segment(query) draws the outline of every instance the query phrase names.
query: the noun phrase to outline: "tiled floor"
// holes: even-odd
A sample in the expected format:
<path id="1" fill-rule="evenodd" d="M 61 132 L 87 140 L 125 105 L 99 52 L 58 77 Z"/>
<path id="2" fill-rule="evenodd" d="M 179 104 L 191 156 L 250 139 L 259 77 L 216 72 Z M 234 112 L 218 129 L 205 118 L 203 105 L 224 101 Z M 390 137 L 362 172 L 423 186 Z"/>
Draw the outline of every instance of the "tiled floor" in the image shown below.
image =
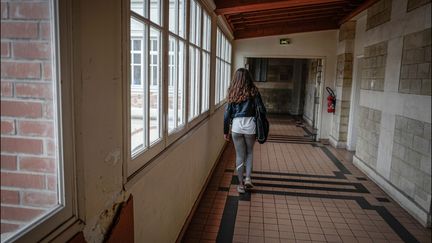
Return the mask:
<path id="1" fill-rule="evenodd" d="M 424 228 L 418 223 L 363 174 L 351 164 L 352 155 L 344 150 L 339 150 L 311 141 L 309 132 L 293 120 L 284 120 L 279 118 L 271 120 L 271 139 L 263 145 L 257 143 L 254 148 L 254 162 L 252 179 L 255 187 L 247 193 L 240 195 L 236 190 L 237 179 L 234 169 L 235 154 L 233 144 L 229 144 L 224 152 L 195 214 L 183 238 L 183 242 L 332 242 L 431 242 L 431 230 Z"/>

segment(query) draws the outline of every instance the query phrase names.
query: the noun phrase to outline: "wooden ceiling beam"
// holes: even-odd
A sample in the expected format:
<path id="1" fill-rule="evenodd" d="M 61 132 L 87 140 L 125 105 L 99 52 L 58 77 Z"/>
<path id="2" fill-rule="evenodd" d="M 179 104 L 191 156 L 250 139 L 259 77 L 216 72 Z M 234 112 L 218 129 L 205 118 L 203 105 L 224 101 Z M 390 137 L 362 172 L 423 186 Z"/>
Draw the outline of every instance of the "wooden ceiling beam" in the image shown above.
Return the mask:
<path id="1" fill-rule="evenodd" d="M 354 17 L 358 14 L 370 7 L 377 2 L 379 1 L 377 0 L 366 0 L 364 3 L 359 6 L 353 11 L 341 19 L 338 24 L 341 25 L 346 22 L 353 18 Z"/>
<path id="2" fill-rule="evenodd" d="M 275 25 L 281 24 L 281 23 L 285 24 L 293 22 L 297 23 L 302 22 L 308 22 L 321 20 L 324 21 L 329 21 L 337 23 L 340 17 L 335 16 L 334 13 L 330 13 L 323 15 L 319 16 L 299 17 L 287 19 L 271 20 L 264 21 L 258 22 L 247 23 L 241 24 L 233 25 L 235 30 L 253 28 L 258 26 L 274 24 Z"/>
<path id="3" fill-rule="evenodd" d="M 291 16 L 301 14 L 311 14 L 313 13 L 318 14 L 324 11 L 335 11 L 342 10 L 343 6 L 332 6 L 334 7 L 321 8 L 317 9 L 315 8 L 311 8 L 306 10 L 288 11 L 282 11 L 282 10 L 278 12 L 268 13 L 267 12 L 257 13 L 254 15 L 241 16 L 237 16 L 234 18 L 227 18 L 227 20 L 233 22 L 233 23 L 238 22 L 240 22 L 246 20 L 258 19 L 262 18 L 275 17 L 275 18 L 283 16 Z"/>
<path id="4" fill-rule="evenodd" d="M 307 13 L 303 14 L 288 14 L 276 16 L 262 16 L 254 18 L 246 18 L 242 20 L 229 21 L 233 24 L 233 25 L 251 23 L 256 23 L 268 21 L 275 21 L 286 20 L 305 17 L 305 18 L 310 17 L 319 17 L 323 15 L 327 15 L 331 14 L 335 15 L 339 14 L 339 12 L 332 10 L 326 10 L 328 11 L 323 11 Z"/>
<path id="5" fill-rule="evenodd" d="M 215 13 L 219 15 L 222 14 L 224 15 L 227 14 L 241 13 L 254 11 L 275 9 L 292 7 L 318 4 L 339 2 L 341 3 L 348 2 L 345 0 L 251 0 L 247 1 L 241 0 L 216 0 L 216 8 Z"/>
<path id="6" fill-rule="evenodd" d="M 338 29 L 338 25 L 337 22 L 327 21 L 316 21 L 308 23 L 306 22 L 288 23 L 276 25 L 262 25 L 255 28 L 248 29 L 242 30 L 236 30 L 234 33 L 236 39 L 240 39 L 258 37 L 276 35 L 282 35 L 286 34 L 306 32 L 326 30 L 334 29 Z M 295 42 L 295 39 L 292 41 Z"/>
<path id="7" fill-rule="evenodd" d="M 322 9 L 325 10 L 325 9 L 342 8 L 343 4 L 335 2 L 337 3 L 324 4 L 320 4 L 309 6 L 303 6 L 288 8 L 277 9 L 271 10 L 259 11 L 243 13 L 233 14 L 228 14 L 224 16 L 226 16 L 228 20 L 232 20 L 241 18 L 257 16 L 264 14 L 267 15 L 279 14 L 282 12 L 287 12 L 308 11 L 317 11 Z M 352 7 L 353 10 L 356 7 Z"/>

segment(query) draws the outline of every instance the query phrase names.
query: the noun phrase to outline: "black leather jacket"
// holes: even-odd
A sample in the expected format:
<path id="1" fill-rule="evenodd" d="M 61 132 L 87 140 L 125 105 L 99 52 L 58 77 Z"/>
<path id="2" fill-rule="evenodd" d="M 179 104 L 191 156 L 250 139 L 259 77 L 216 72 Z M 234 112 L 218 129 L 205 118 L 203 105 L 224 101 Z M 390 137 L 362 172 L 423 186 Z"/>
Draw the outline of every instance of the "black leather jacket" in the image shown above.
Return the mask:
<path id="1" fill-rule="evenodd" d="M 261 95 L 258 93 L 256 96 L 248 98 L 248 99 L 240 103 L 227 103 L 225 108 L 224 119 L 224 134 L 229 134 L 229 127 L 232 122 L 232 119 L 238 117 L 255 117 L 256 112 L 255 107 L 256 107 L 255 103 L 260 106 L 261 106 L 263 111 L 266 112 L 266 110 L 261 98 Z"/>

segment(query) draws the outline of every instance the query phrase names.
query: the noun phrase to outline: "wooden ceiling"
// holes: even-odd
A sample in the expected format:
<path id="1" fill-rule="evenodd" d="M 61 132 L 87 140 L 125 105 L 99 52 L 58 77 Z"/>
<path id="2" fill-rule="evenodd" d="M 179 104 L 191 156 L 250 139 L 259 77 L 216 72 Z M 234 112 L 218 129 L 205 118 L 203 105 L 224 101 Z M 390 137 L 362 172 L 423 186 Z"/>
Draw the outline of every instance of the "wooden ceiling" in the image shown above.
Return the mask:
<path id="1" fill-rule="evenodd" d="M 340 25 L 376 2 L 376 0 L 215 0 L 216 8 L 215 12 L 226 20 L 234 35 L 235 39 L 249 38 L 256 37 L 314 31 L 334 29 L 338 29 Z"/>

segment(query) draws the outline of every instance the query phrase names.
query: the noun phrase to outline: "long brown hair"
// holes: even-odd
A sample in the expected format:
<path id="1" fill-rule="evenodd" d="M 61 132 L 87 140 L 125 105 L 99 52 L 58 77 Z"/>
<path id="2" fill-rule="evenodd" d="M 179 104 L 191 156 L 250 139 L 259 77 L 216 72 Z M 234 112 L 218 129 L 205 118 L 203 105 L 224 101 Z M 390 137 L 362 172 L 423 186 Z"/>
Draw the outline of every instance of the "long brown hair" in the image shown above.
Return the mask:
<path id="1" fill-rule="evenodd" d="M 228 102 L 233 103 L 239 103 L 244 101 L 251 97 L 255 96 L 258 92 L 258 88 L 254 85 L 252 76 L 248 70 L 244 68 L 239 68 L 235 73 L 232 81 L 228 89 Z"/>

